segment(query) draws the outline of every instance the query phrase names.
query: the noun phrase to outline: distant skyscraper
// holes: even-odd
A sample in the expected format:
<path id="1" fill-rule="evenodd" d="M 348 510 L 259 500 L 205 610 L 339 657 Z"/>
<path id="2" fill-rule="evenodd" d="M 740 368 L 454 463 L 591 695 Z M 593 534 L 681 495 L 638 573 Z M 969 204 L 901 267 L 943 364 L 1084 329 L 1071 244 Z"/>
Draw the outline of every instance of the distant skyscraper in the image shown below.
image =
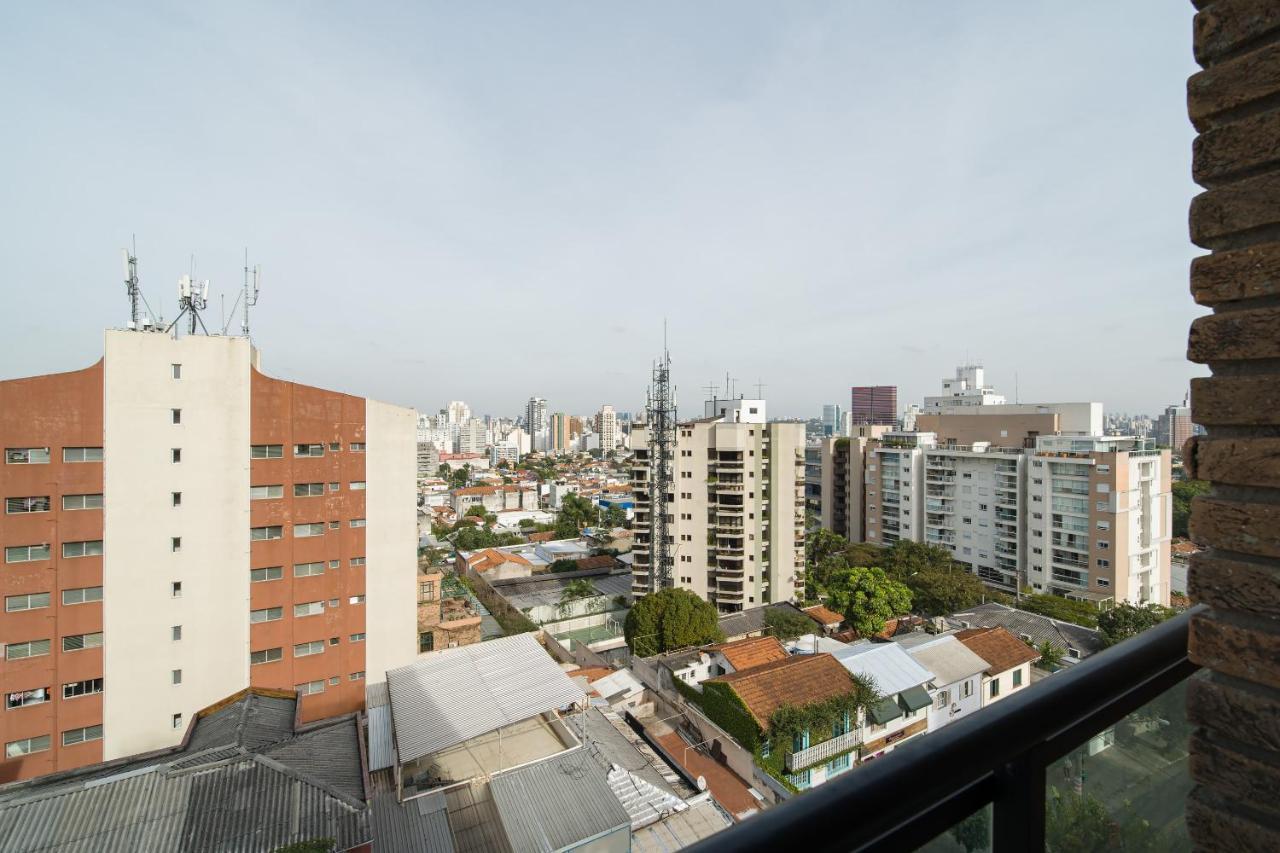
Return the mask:
<path id="1" fill-rule="evenodd" d="M 851 425 L 895 425 L 897 420 L 897 386 L 854 386 L 851 395 L 850 419 Z"/>
<path id="2" fill-rule="evenodd" d="M 548 452 L 561 453 L 569 452 L 572 448 L 572 428 L 571 423 L 573 419 L 565 413 L 556 413 L 551 416 L 547 448 Z"/>
<path id="3" fill-rule="evenodd" d="M 1181 405 L 1172 405 L 1167 407 L 1164 414 L 1160 416 L 1157 428 L 1157 441 L 1171 448 L 1173 453 L 1180 454 L 1184 445 L 1189 438 L 1198 432 L 1191 420 L 1191 411 L 1188 393 Z"/>
<path id="4" fill-rule="evenodd" d="M 548 426 L 547 407 L 547 401 L 543 398 L 531 397 L 526 405 L 525 418 L 525 430 L 529 433 L 532 444 L 532 451 L 543 451 L 547 449 L 547 430 Z"/>
<path id="5" fill-rule="evenodd" d="M 618 419 L 612 406 L 603 405 L 597 415 L 595 427 L 600 436 L 600 450 L 606 454 L 610 451 L 615 449 L 618 443 L 619 432 L 618 427 Z"/>
<path id="6" fill-rule="evenodd" d="M 823 435 L 830 436 L 836 435 L 842 431 L 843 427 L 843 420 L 841 408 L 838 404 L 825 404 L 823 407 L 822 422 L 823 426 Z"/>
<path id="7" fill-rule="evenodd" d="M 453 424 L 462 423 L 471 418 L 471 412 L 469 407 L 464 401 L 450 401 L 444 411 L 447 416 L 449 423 Z"/>

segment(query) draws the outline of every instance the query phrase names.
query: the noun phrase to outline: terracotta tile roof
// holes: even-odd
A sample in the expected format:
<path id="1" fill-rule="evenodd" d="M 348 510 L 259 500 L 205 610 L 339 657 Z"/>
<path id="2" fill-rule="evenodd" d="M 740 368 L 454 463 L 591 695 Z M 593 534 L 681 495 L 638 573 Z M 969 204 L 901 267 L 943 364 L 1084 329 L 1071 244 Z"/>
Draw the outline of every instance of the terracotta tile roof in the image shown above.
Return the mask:
<path id="1" fill-rule="evenodd" d="M 604 568 L 613 568 L 617 563 L 616 557 L 605 555 L 598 555 L 580 559 L 576 561 L 579 570 L 584 570 Z"/>
<path id="2" fill-rule="evenodd" d="M 1039 653 L 1005 629 L 1000 627 L 964 629 L 954 634 L 958 640 L 989 664 L 986 675 L 993 676 L 1011 669 L 1024 663 L 1033 662 L 1040 657 Z"/>
<path id="3" fill-rule="evenodd" d="M 712 648 L 719 651 L 736 671 L 741 671 L 788 658 L 786 650 L 776 638 L 771 636 L 761 636 L 713 646 Z"/>
<path id="4" fill-rule="evenodd" d="M 497 493 L 499 487 L 493 486 L 474 486 L 455 490 L 454 495 L 459 496 L 486 495 Z"/>
<path id="5" fill-rule="evenodd" d="M 784 704 L 802 706 L 850 692 L 853 688 L 852 677 L 842 664 L 828 653 L 813 655 L 801 655 L 789 657 L 746 670 L 710 679 L 706 683 L 717 682 L 727 684 L 741 699 L 760 727 L 766 731 L 771 714 Z"/>
<path id="6" fill-rule="evenodd" d="M 533 566 L 528 560 L 517 554 L 500 551 L 490 548 L 472 554 L 468 559 L 468 565 L 479 573 L 509 562 L 527 566 Z"/>
<path id="7" fill-rule="evenodd" d="M 590 666 L 569 671 L 565 674 L 571 678 L 582 676 L 586 678 L 589 684 L 601 678 L 611 674 L 615 671 L 609 667 L 595 666 Z"/>
<path id="8" fill-rule="evenodd" d="M 555 531 L 546 531 L 544 532 L 537 532 L 529 534 L 527 538 L 529 542 L 544 542 L 553 541 L 555 537 Z"/>
<path id="9" fill-rule="evenodd" d="M 1190 541 L 1179 541 L 1173 543 L 1171 547 L 1172 553 L 1178 555 L 1189 555 L 1197 553 L 1201 550 L 1196 544 Z"/>
<path id="10" fill-rule="evenodd" d="M 823 626 L 834 625 L 838 625 L 845 621 L 845 617 L 841 614 L 829 609 L 822 605 L 816 605 L 811 607 L 802 608 L 802 612 Z"/>

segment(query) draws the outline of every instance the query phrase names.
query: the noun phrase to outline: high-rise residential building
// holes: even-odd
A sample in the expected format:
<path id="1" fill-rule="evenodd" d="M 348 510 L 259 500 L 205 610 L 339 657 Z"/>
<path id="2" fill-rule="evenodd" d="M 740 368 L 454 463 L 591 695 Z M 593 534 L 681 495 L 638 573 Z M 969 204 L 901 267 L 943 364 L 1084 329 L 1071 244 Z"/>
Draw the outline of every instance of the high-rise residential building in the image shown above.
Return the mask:
<path id="1" fill-rule="evenodd" d="M 471 411 L 468 405 L 462 401 L 450 401 L 445 409 L 441 413 L 446 415 L 449 423 L 454 424 L 461 424 L 471 419 Z"/>
<path id="2" fill-rule="evenodd" d="M 609 405 L 603 405 L 596 417 L 596 430 L 600 435 L 600 450 L 606 454 L 618 446 L 620 434 L 618 426 L 618 419 L 613 407 Z"/>
<path id="3" fill-rule="evenodd" d="M 677 423 L 668 508 L 670 545 L 673 559 L 669 584 L 695 592 L 723 612 L 735 612 L 765 603 L 798 600 L 804 598 L 804 425 L 800 423 L 767 423 L 765 400 L 709 400 L 705 418 Z M 635 495 L 635 566 L 632 591 L 641 596 L 650 590 L 653 543 L 650 537 L 652 494 L 648 457 L 648 426 L 633 426 L 630 447 L 636 452 L 632 470 Z"/>
<path id="4" fill-rule="evenodd" d="M 897 386 L 856 386 L 851 389 L 850 422 L 851 426 L 864 425 L 884 425 L 893 426 L 897 424 Z"/>
<path id="5" fill-rule="evenodd" d="M 116 330 L 106 332 L 104 358 L 84 370 L 0 382 L 0 484 L 7 507 L 0 530 L 4 556 L 6 606 L 0 621 L 6 661 L 0 676 L 9 709 L 0 717 L 0 740 L 7 744 L 3 778 L 23 778 L 177 744 L 194 712 L 250 686 L 300 691 L 303 721 L 362 709 L 365 671 L 380 672 L 413 659 L 416 652 L 415 412 L 408 409 L 272 378 L 260 372 L 258 352 L 245 337 L 185 336 Z"/>
<path id="6" fill-rule="evenodd" d="M 925 414 L 962 407 L 998 405 L 1006 402 L 1004 397 L 995 393 L 993 387 L 985 384 L 983 366 L 970 364 L 957 367 L 955 377 L 942 379 L 942 392 L 940 396 L 925 397 L 923 409 Z"/>
<path id="7" fill-rule="evenodd" d="M 877 440 L 893 428 L 874 424 L 851 427 L 853 435 L 823 439 L 817 450 L 817 511 L 821 527 L 837 533 L 854 542 L 864 541 L 866 532 L 866 511 L 864 497 L 867 457 L 877 444 Z M 807 480 L 812 476 L 807 469 Z"/>
<path id="8" fill-rule="evenodd" d="M 868 455 L 866 467 L 866 541 L 888 545 L 901 539 L 942 546 L 987 584 L 1011 592 L 1022 586 L 1093 602 L 1169 603 L 1171 501 L 1169 453 L 1139 438 L 1066 435 L 1038 437 L 1034 448 L 1000 447 L 987 442 L 943 447 L 932 432 L 886 433 Z"/>
<path id="9" fill-rule="evenodd" d="M 934 433 L 940 445 L 969 445 L 984 442 L 1003 447 L 1034 447 L 1037 436 L 1064 434 L 1101 435 L 1104 431 L 1103 408 L 1099 402 L 1074 403 L 966 405 L 940 408 L 920 413 L 914 417 L 915 431 Z"/>
<path id="10" fill-rule="evenodd" d="M 543 398 L 531 397 L 526 405 L 524 427 L 530 436 L 531 444 L 531 451 L 539 452 L 548 450 L 547 440 L 549 424 L 548 420 L 547 401 Z"/>
<path id="11" fill-rule="evenodd" d="M 573 449 L 573 435 L 571 427 L 571 417 L 564 413 L 555 413 L 551 416 L 546 451 L 558 454 L 570 453 Z"/>
<path id="12" fill-rule="evenodd" d="M 1180 405 L 1168 406 L 1158 420 L 1156 428 L 1156 438 L 1159 443 L 1169 447 L 1174 454 L 1181 454 L 1186 441 L 1194 435 L 1202 433 L 1191 420 L 1189 393 Z"/>
<path id="13" fill-rule="evenodd" d="M 825 404 L 823 407 L 822 418 L 823 436 L 833 436 L 841 434 L 844 429 L 843 414 L 841 408 L 838 404 Z"/>
<path id="14" fill-rule="evenodd" d="M 482 420 L 472 418 L 457 424 L 458 434 L 456 452 L 461 453 L 482 453 L 487 447 L 487 431 Z"/>

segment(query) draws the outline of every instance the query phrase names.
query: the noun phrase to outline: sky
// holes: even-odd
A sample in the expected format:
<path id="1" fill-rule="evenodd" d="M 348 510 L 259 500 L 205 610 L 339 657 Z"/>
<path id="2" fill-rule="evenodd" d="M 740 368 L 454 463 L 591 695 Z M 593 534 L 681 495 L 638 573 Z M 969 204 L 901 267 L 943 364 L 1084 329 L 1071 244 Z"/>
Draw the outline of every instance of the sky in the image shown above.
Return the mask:
<path id="1" fill-rule="evenodd" d="M 0 313 L 0 379 L 82 368 L 101 357 L 102 329 L 129 319 L 119 251 L 136 239 L 143 295 L 166 318 L 176 315 L 176 280 L 191 269 L 212 282 L 208 324 L 220 327 L 241 286 L 244 251 L 263 268 L 263 290 L 251 323 L 267 374 L 433 411 L 458 398 L 480 413 L 516 416 L 531 395 L 548 398 L 550 411 L 640 410 L 665 323 L 681 411 L 700 411 L 705 386 L 731 375 L 745 394 L 762 382 L 771 416 L 818 416 L 824 403 L 848 404 L 850 385 L 898 384 L 900 404 L 921 400 L 963 361 L 982 362 L 998 391 L 1026 402 L 1101 400 L 1108 411 L 1155 412 L 1180 399 L 1199 368 L 1184 361 L 1188 323 L 1199 314 L 1187 291 L 1191 127 L 1185 115 L 1185 79 L 1193 73 L 1190 4 L 1155 0 L 975 3 L 733 2 L 21 4 L 10 7 L 0 37 L 0 220 L 6 312 Z"/>

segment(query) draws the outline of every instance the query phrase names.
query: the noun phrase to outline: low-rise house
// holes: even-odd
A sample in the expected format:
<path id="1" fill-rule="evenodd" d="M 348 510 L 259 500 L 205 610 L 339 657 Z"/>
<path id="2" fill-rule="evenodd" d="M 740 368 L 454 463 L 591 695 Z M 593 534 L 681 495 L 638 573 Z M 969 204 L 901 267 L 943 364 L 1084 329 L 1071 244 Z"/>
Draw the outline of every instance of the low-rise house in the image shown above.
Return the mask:
<path id="1" fill-rule="evenodd" d="M 955 630 L 982 627 L 1003 627 L 1016 637 L 1039 648 L 1045 641 L 1062 651 L 1064 664 L 1071 665 L 1103 649 L 1101 634 L 1093 629 L 1020 610 L 995 602 L 978 605 L 965 611 L 955 613 L 945 619 L 947 625 Z"/>
<path id="2" fill-rule="evenodd" d="M 819 625 L 823 632 L 830 635 L 838 631 L 845 618 L 842 614 L 829 609 L 823 605 L 816 605 L 802 608 L 803 613 Z"/>
<path id="3" fill-rule="evenodd" d="M 984 708 L 1030 685 L 1031 666 L 1040 656 L 1038 652 L 1003 628 L 996 627 L 961 630 L 955 635 L 956 639 L 988 663 L 982 679 L 982 704 Z"/>
<path id="4" fill-rule="evenodd" d="M 486 511 L 495 513 L 507 510 L 526 509 L 537 509 L 536 503 L 529 507 L 524 504 L 525 495 L 533 491 L 514 484 L 499 484 L 497 485 L 480 485 L 457 489 L 451 493 L 453 509 L 460 515 L 464 515 L 469 508 L 477 504 L 482 506 Z"/>
<path id="5" fill-rule="evenodd" d="M 920 633 L 904 636 L 923 640 L 915 643 L 902 643 L 909 655 L 934 675 L 928 689 L 933 702 L 928 709 L 929 730 L 934 731 L 977 710 L 982 707 L 982 681 L 989 664 L 952 635 L 936 636 Z"/>
<path id="6" fill-rule="evenodd" d="M 927 710 L 934 702 L 928 691 L 928 684 L 934 680 L 934 675 L 904 651 L 899 644 L 862 641 L 834 653 L 833 657 L 851 673 L 871 683 L 881 698 L 867 710 L 862 730 L 859 757 L 861 761 L 868 761 L 886 754 L 910 739 L 925 734 L 929 727 Z"/>
<path id="7" fill-rule="evenodd" d="M 481 575 L 490 581 L 511 578 L 529 577 L 533 571 L 533 564 L 523 556 L 500 548 L 488 548 L 477 551 L 458 553 L 459 571 L 471 571 Z"/>
<path id="8" fill-rule="evenodd" d="M 696 690 L 701 690 L 701 684 L 708 679 L 788 658 L 788 652 L 775 637 L 762 636 L 702 647 L 666 657 L 661 660 L 662 667 L 669 671 L 671 679 Z"/>
<path id="9" fill-rule="evenodd" d="M 418 574 L 418 628 L 420 653 L 478 643 L 482 640 L 481 615 L 473 609 L 469 600 L 461 597 L 446 597 L 443 593 L 443 572 L 428 570 Z"/>
<path id="10" fill-rule="evenodd" d="M 576 572 L 542 573 L 530 576 L 491 579 L 491 586 L 495 592 L 536 624 L 544 625 L 591 614 L 619 611 L 616 618 L 623 619 L 631 603 L 631 578 L 627 573 L 606 568 L 599 568 Z M 571 591 L 584 589 L 584 584 L 590 584 L 591 592 L 570 598 Z"/>

